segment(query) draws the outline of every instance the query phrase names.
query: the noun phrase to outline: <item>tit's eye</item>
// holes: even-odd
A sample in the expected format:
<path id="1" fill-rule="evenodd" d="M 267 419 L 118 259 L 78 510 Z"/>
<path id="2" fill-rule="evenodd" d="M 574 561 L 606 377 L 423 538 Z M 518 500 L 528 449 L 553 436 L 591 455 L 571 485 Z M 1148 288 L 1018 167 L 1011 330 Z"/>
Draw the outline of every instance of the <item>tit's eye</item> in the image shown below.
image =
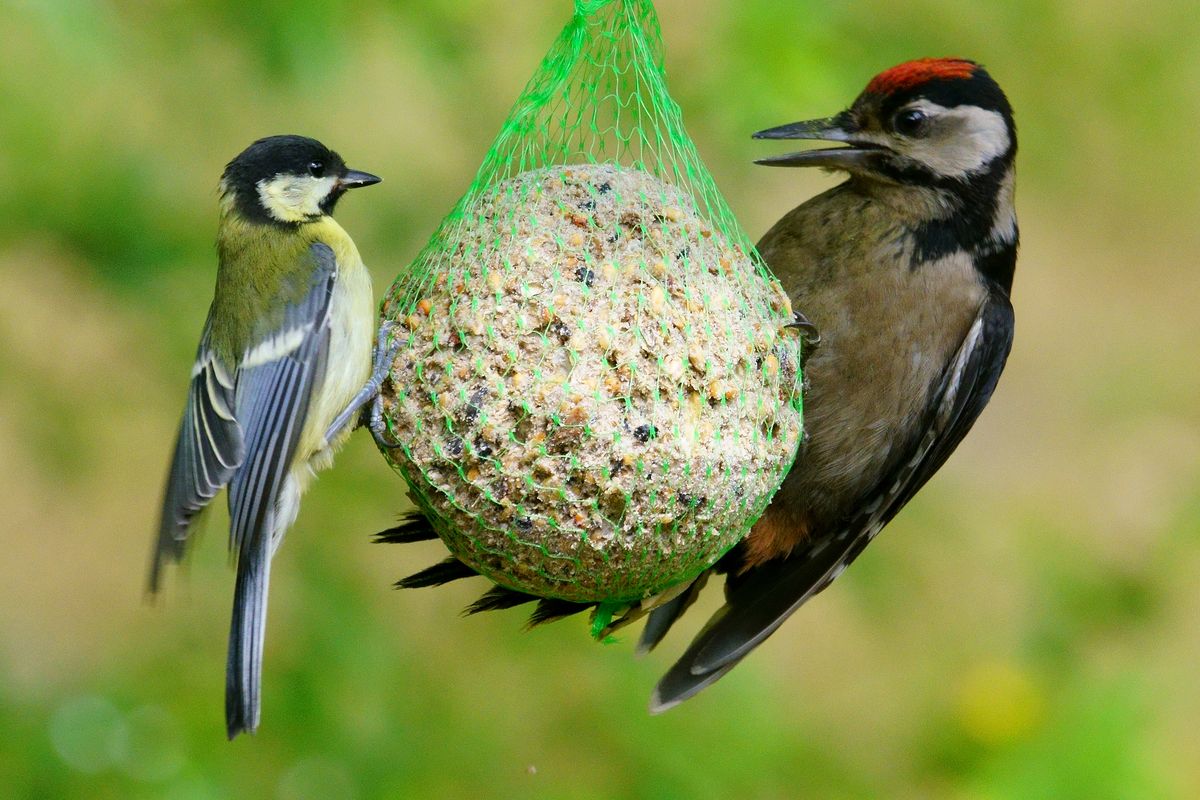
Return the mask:
<path id="1" fill-rule="evenodd" d="M 322 178 L 325 172 L 325 166 L 324 162 L 314 160 L 308 164 L 308 171 L 310 175 L 316 178 Z"/>
<path id="2" fill-rule="evenodd" d="M 896 132 L 905 136 L 912 137 L 920 135 L 927 119 L 926 113 L 919 109 L 907 109 L 897 113 L 893 119 L 893 127 Z"/>

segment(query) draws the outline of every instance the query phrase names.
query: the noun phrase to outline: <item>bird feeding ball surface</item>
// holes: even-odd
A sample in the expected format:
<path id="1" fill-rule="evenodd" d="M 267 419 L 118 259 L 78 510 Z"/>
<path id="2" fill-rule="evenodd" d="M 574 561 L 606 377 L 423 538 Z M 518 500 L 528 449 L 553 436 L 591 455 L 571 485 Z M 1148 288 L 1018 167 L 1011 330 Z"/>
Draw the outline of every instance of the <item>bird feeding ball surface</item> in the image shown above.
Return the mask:
<path id="1" fill-rule="evenodd" d="M 443 229 L 441 244 L 450 252 L 416 282 L 400 280 L 384 308 L 403 340 L 384 391 L 385 422 L 400 446 L 387 454 L 411 485 L 413 497 L 456 557 L 500 585 L 534 594 L 582 602 L 640 600 L 697 575 L 740 539 L 765 508 L 794 458 L 801 432 L 798 368 L 800 341 L 784 325 L 791 317 L 789 300 L 777 282 L 757 270 L 748 255 L 702 219 L 687 194 L 649 174 L 612 164 L 559 166 L 524 172 L 491 188 L 468 207 L 462 219 Z"/>

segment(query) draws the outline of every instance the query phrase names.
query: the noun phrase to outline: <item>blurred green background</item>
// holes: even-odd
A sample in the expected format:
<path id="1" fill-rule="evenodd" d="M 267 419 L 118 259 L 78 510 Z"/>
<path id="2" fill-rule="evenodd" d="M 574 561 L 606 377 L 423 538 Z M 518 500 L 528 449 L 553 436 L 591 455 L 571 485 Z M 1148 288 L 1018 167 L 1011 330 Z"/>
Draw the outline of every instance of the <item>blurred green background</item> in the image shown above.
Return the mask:
<path id="1" fill-rule="evenodd" d="M 389 583 L 442 557 L 440 543 L 388 548 L 368 541 L 406 505 L 401 484 L 361 433 L 314 487 L 274 569 L 262 731 L 228 744 L 222 729 L 224 645 L 233 578 L 224 552 L 224 509 L 212 515 L 191 561 L 153 606 L 142 594 L 152 529 L 195 343 L 212 293 L 216 182 L 224 163 L 257 136 L 288 131 L 317 136 L 387 182 L 345 202 L 340 213 L 384 290 L 468 184 L 510 104 L 569 14 L 569 1 L 0 0 L 0 624 L 0 795 L 7 797 L 155 798 L 596 797 L 667 798 L 1187 798 L 1200 796 L 1200 382 L 1196 343 L 1200 335 L 1200 18 L 1192 2 L 815 2 L 792 0 L 659 0 L 671 87 L 699 149 L 751 236 L 834 179 L 814 173 L 754 168 L 753 129 L 839 111 L 877 71 L 912 56 L 961 55 L 983 61 L 1012 98 L 1020 124 L 1019 199 L 1023 243 L 1014 296 L 1019 324 L 1015 349 L 996 398 L 951 462 L 840 581 L 713 689 L 660 718 L 645 714 L 649 690 L 719 598 L 716 588 L 656 654 L 635 661 L 630 639 L 607 647 L 590 643 L 582 619 L 523 633 L 521 611 L 460 619 L 457 612 L 485 588 L 482 580 L 400 594 Z"/>

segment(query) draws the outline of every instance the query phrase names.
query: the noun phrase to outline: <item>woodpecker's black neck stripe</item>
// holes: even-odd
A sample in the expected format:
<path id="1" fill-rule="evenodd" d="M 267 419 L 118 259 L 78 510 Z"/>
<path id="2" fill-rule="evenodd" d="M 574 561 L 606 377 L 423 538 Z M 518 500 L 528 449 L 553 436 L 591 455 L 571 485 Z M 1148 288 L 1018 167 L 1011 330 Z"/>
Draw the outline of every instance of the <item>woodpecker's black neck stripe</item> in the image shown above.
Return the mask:
<path id="1" fill-rule="evenodd" d="M 915 228 L 914 233 L 917 240 L 917 251 L 913 256 L 917 263 L 938 259 L 956 250 L 968 248 L 987 239 L 995 222 L 1002 186 L 1010 166 L 1004 158 L 997 158 L 986 169 L 966 180 L 932 178 L 917 185 L 924 185 L 938 192 L 948 201 L 948 213 L 942 217 L 924 221 Z"/>
<path id="2" fill-rule="evenodd" d="M 905 183 L 927 186 L 941 193 L 948 201 L 949 213 L 942 217 L 923 221 L 912 229 L 914 245 L 911 265 L 913 269 L 963 250 L 971 255 L 981 273 L 1009 292 L 1015 267 L 1018 233 L 1014 217 L 1011 240 L 994 238 L 994 228 L 1003 193 L 1003 186 L 1012 167 L 1011 152 L 993 160 L 986 169 L 973 175 L 967 180 L 937 178 L 920 170 L 924 180 L 912 180 L 913 176 Z"/>
<path id="3" fill-rule="evenodd" d="M 974 263 L 977 270 L 997 286 L 1001 288 L 1006 296 L 1010 295 L 1014 277 L 1019 243 L 1019 234 L 1014 223 L 1014 235 L 1012 241 L 977 251 L 973 253 Z"/>

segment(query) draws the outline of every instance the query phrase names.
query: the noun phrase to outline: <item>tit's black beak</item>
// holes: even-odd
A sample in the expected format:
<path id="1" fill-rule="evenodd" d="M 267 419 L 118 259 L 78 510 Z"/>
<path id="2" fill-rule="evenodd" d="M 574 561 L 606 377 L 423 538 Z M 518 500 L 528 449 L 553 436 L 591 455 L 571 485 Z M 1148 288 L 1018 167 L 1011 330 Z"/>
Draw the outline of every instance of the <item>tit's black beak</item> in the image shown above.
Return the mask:
<path id="1" fill-rule="evenodd" d="M 340 187 L 348 189 L 362 187 L 376 184 L 382 181 L 382 178 L 372 174 L 355 170 L 348 170 L 345 175 L 341 176 L 338 181 Z"/>
<path id="2" fill-rule="evenodd" d="M 847 147 L 827 148 L 796 152 L 756 159 L 755 164 L 770 166 L 805 167 L 850 170 L 866 168 L 885 151 L 882 147 L 858 137 L 856 127 L 848 113 L 844 112 L 833 117 L 792 123 L 760 131 L 753 134 L 754 139 L 780 139 L 793 140 L 802 139 L 844 142 Z"/>

